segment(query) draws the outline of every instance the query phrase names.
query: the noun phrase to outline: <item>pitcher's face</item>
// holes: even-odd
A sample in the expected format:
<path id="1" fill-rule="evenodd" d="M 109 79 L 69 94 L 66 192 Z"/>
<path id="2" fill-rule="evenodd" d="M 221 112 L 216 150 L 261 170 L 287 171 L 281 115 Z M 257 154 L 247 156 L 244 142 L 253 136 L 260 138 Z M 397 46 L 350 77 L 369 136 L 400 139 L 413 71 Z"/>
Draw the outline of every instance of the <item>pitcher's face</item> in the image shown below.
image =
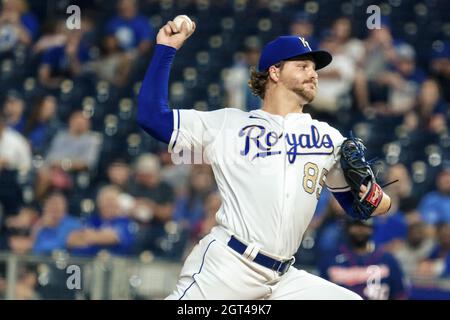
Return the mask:
<path id="1" fill-rule="evenodd" d="M 284 84 L 286 88 L 294 92 L 302 98 L 307 103 L 311 102 L 315 97 L 317 89 L 318 81 L 318 76 L 315 70 L 315 64 L 313 60 L 309 59 L 301 58 L 303 59 L 294 59 L 286 61 L 281 69 L 280 74 L 280 83 Z"/>

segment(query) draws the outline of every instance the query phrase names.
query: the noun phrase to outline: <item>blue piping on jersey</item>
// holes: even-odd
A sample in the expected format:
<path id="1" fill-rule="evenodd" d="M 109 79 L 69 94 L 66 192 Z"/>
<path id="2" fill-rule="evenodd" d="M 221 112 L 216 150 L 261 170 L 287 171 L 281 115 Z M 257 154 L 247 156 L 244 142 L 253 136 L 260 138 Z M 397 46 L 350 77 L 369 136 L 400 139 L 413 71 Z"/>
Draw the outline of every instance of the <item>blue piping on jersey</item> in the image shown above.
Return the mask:
<path id="1" fill-rule="evenodd" d="M 172 148 L 172 150 L 173 150 L 175 146 L 179 135 L 180 123 L 180 113 L 179 109 L 175 110 L 177 111 L 177 130 L 176 134 Z"/>

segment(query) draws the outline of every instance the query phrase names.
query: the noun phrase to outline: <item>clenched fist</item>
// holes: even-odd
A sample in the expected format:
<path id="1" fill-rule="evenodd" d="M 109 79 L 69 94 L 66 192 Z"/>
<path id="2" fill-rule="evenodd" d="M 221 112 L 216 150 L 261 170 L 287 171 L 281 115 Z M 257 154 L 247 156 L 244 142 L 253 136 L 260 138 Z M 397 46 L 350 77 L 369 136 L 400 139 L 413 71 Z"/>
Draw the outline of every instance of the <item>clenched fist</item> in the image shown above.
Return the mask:
<path id="1" fill-rule="evenodd" d="M 193 22 L 193 27 L 191 30 L 188 26 L 186 20 L 181 24 L 181 28 L 178 28 L 176 24 L 172 20 L 167 22 L 167 24 L 162 27 L 159 31 L 157 35 L 157 44 L 161 44 L 165 45 L 170 46 L 178 50 L 183 44 L 186 40 L 188 38 L 193 34 L 196 28 L 195 22 Z"/>

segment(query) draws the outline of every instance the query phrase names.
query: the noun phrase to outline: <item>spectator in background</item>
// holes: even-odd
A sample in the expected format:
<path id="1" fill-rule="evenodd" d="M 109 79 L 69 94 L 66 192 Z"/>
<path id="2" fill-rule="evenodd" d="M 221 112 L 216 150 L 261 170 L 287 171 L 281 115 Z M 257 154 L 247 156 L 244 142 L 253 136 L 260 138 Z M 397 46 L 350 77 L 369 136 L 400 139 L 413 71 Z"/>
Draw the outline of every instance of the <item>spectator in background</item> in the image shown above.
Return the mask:
<path id="1" fill-rule="evenodd" d="M 400 163 L 388 167 L 384 180 L 389 182 L 398 181 L 389 185 L 388 189 L 389 195 L 391 198 L 391 207 L 390 212 L 395 212 L 400 210 L 401 205 L 402 201 L 406 200 L 410 197 L 412 190 L 412 181 L 408 170 L 405 165 Z"/>
<path id="2" fill-rule="evenodd" d="M 67 246 L 67 241 L 70 233 L 75 230 L 80 228 L 81 224 L 76 218 L 72 217 L 68 214 L 68 210 L 66 198 L 63 194 L 55 192 L 50 194 L 45 200 L 43 206 L 43 211 L 41 219 L 38 224 L 32 252 L 39 255 L 51 255 L 54 250 L 65 250 Z"/>
<path id="3" fill-rule="evenodd" d="M 70 30 L 62 25 L 65 21 L 61 21 L 56 25 L 62 36 L 55 35 L 55 37 L 50 39 L 50 42 L 40 46 L 48 48 L 42 54 L 41 64 L 38 71 L 39 81 L 45 88 L 52 89 L 58 88 L 62 81 L 66 78 L 74 78 L 81 74 L 83 70 L 83 65 L 91 59 L 90 52 L 91 43 L 87 40 L 85 36 L 92 28 L 92 20 L 84 18 L 82 21 L 83 28 Z"/>
<path id="4" fill-rule="evenodd" d="M 130 187 L 130 193 L 136 200 L 136 204 L 132 214 L 133 218 L 142 223 L 148 223 L 152 221 L 164 224 L 172 219 L 173 211 L 174 193 L 172 188 L 166 183 L 161 181 L 160 172 L 160 163 L 157 156 L 149 153 L 140 155 L 136 161 L 135 170 L 135 177 Z"/>
<path id="5" fill-rule="evenodd" d="M 128 192 L 130 188 L 131 178 L 132 171 L 129 164 L 123 159 L 118 158 L 113 160 L 112 160 L 108 166 L 107 171 L 107 180 L 109 184 L 113 185 L 118 188 L 123 192 Z"/>
<path id="6" fill-rule="evenodd" d="M 362 109 L 369 104 L 366 80 L 364 70 L 365 47 L 364 42 L 359 39 L 352 37 L 352 23 L 348 17 L 341 17 L 336 19 L 332 26 L 332 32 L 333 36 L 341 48 L 342 54 L 352 59 L 355 65 L 354 94 L 356 101 L 356 105 L 361 109 Z"/>
<path id="7" fill-rule="evenodd" d="M 136 229 L 132 221 L 122 213 L 119 202 L 120 190 L 113 186 L 106 186 L 99 190 L 97 197 L 97 201 L 98 215 L 94 215 L 89 218 L 82 229 L 73 231 L 68 237 L 67 244 L 70 249 L 74 254 L 83 255 L 95 255 L 103 249 L 114 255 L 127 255 L 131 254 L 135 238 Z"/>
<path id="8" fill-rule="evenodd" d="M 438 83 L 442 91 L 443 99 L 448 103 L 450 103 L 450 41 L 444 41 L 446 42 L 439 41 L 434 45 L 431 53 L 431 57 L 430 70 L 433 76 Z"/>
<path id="9" fill-rule="evenodd" d="M 36 209 L 32 207 L 24 206 L 19 211 L 17 214 L 9 217 L 5 220 L 5 225 L 7 229 L 12 230 L 24 230 L 31 229 L 38 220 L 39 214 Z"/>
<path id="10" fill-rule="evenodd" d="M 230 69 L 224 81 L 224 85 L 226 94 L 227 105 L 247 111 L 259 109 L 261 105 L 261 99 L 258 97 L 252 94 L 248 86 L 248 82 L 250 77 L 249 68 L 257 66 L 261 49 L 261 45 L 257 37 L 248 37 L 245 41 L 245 54 L 239 59 L 238 59 Z"/>
<path id="11" fill-rule="evenodd" d="M 38 279 L 36 267 L 28 265 L 23 264 L 19 264 L 16 270 L 16 277 L 13 295 L 13 300 L 41 300 L 42 298 L 36 290 L 38 283 Z M 0 276 L 0 299 L 6 299 L 6 281 Z"/>
<path id="12" fill-rule="evenodd" d="M 2 171 L 13 170 L 23 171 L 26 175 L 31 168 L 31 155 L 30 148 L 27 142 L 20 134 L 6 126 L 6 120 L 1 111 L 0 114 L 0 175 Z"/>
<path id="13" fill-rule="evenodd" d="M 165 147 L 164 149 L 159 152 L 159 155 L 162 166 L 161 171 L 161 179 L 165 182 L 170 185 L 175 192 L 176 196 L 179 197 L 183 195 L 187 192 L 188 182 L 191 170 L 191 166 L 183 163 L 175 165 L 171 159 L 171 155 Z"/>
<path id="14" fill-rule="evenodd" d="M 122 87 L 127 84 L 132 65 L 133 60 L 135 57 L 131 52 L 123 52 L 116 41 L 110 41 L 109 38 L 104 38 L 100 47 L 101 56 L 97 60 L 87 63 L 85 68 L 91 72 L 94 72 L 99 79 L 107 81 L 118 87 Z"/>
<path id="15" fill-rule="evenodd" d="M 209 193 L 204 202 L 204 210 L 205 214 L 203 219 L 196 225 L 194 229 L 195 229 L 194 234 L 197 237 L 191 242 L 196 243 L 202 238 L 208 234 L 215 225 L 217 225 L 216 215 L 219 210 L 221 206 L 222 202 L 219 192 L 214 191 L 214 192 Z"/>
<path id="16" fill-rule="evenodd" d="M 194 232 L 191 236 L 196 239 L 197 226 L 205 217 L 205 210 L 204 205 L 207 197 L 215 188 L 215 182 L 210 165 L 202 164 L 204 165 L 194 165 L 192 168 L 188 186 L 188 190 L 185 195 L 177 199 L 174 216 L 174 220 L 182 224 L 186 228 Z"/>
<path id="17" fill-rule="evenodd" d="M 446 130 L 447 124 L 446 116 L 448 109 L 448 104 L 445 103 L 442 97 L 438 83 L 432 79 L 428 79 L 422 85 L 418 101 L 417 109 L 418 109 L 420 127 L 426 128 L 429 133 L 440 134 Z"/>
<path id="18" fill-rule="evenodd" d="M 14 300 L 40 300 L 41 298 L 39 294 L 36 290 L 38 283 L 38 278 L 37 273 L 34 266 L 23 266 L 19 268 L 19 275 L 18 280 L 16 284 L 14 296 Z"/>
<path id="19" fill-rule="evenodd" d="M 321 42 L 321 48 L 330 52 L 333 56 L 333 60 L 327 68 L 319 72 L 320 80 L 320 84 L 317 89 L 317 96 L 311 104 L 313 110 L 319 113 L 323 113 L 334 118 L 335 113 L 343 106 L 342 99 L 347 97 L 350 93 L 353 83 L 355 77 L 356 67 L 355 61 L 347 55 L 343 48 L 331 32 L 326 32 L 324 37 Z"/>
<path id="20" fill-rule="evenodd" d="M 386 17 L 381 17 L 381 29 L 371 29 L 368 36 L 364 42 L 365 53 L 360 65 L 362 68 L 362 72 L 357 73 L 355 80 L 355 93 L 359 107 L 365 113 L 369 114 L 375 112 L 372 105 L 378 101 L 384 101 L 387 99 L 380 89 L 377 80 L 388 67 L 390 62 L 394 60 L 395 52 L 393 45 L 393 38 L 390 27 L 390 23 Z"/>
<path id="21" fill-rule="evenodd" d="M 387 214 L 374 218 L 374 229 L 373 240 L 376 246 L 390 252 L 395 252 L 397 248 L 403 246 L 407 236 L 408 230 L 408 226 L 412 223 L 420 221 L 420 215 L 416 209 L 418 203 L 411 194 L 412 190 L 412 181 L 408 171 L 404 165 L 399 163 L 389 167 L 386 174 L 385 181 L 398 181 L 392 184 L 387 188 L 387 192 L 392 200 L 391 208 Z"/>
<path id="22" fill-rule="evenodd" d="M 61 162 L 65 160 L 70 160 L 70 169 L 77 171 L 81 170 L 92 169 L 95 167 L 98 159 L 98 148 L 100 143 L 99 138 L 96 134 L 90 131 L 91 124 L 89 119 L 79 109 L 70 114 L 68 130 L 63 130 L 59 131 L 52 141 L 49 151 L 46 157 L 47 163 L 52 166 L 62 166 Z"/>
<path id="23" fill-rule="evenodd" d="M 352 36 L 352 23 L 348 17 L 340 17 L 333 22 L 332 29 L 332 33 L 341 48 L 343 54 L 349 57 L 356 63 L 357 67 L 361 67 L 365 53 L 365 49 L 364 45 L 362 41 Z"/>
<path id="24" fill-rule="evenodd" d="M 119 48 L 124 51 L 132 51 L 136 50 L 139 55 L 144 55 L 148 53 L 151 47 L 155 34 L 153 27 L 149 23 L 147 18 L 138 14 L 138 4 L 137 0 L 119 0 L 117 3 L 117 16 L 113 17 L 108 23 L 106 27 L 107 38 L 106 41 L 106 47 L 110 48 L 114 48 L 118 45 Z"/>
<path id="25" fill-rule="evenodd" d="M 14 90 L 8 91 L 2 110 L 6 120 L 6 124 L 11 128 L 15 130 L 20 133 L 24 133 L 25 118 L 24 114 L 26 106 L 25 107 L 25 102 L 22 95 L 18 91 Z"/>
<path id="26" fill-rule="evenodd" d="M 381 73 L 385 71 L 393 60 L 395 55 L 394 42 L 389 19 L 386 17 L 381 17 L 380 22 L 381 23 L 380 28 L 371 29 L 368 36 L 365 41 L 365 50 L 366 54 L 363 60 L 364 70 L 367 75 L 367 79 L 370 81 L 375 80 L 379 77 Z"/>
<path id="27" fill-rule="evenodd" d="M 422 261 L 419 265 L 417 269 L 416 275 L 420 277 L 435 278 L 446 277 L 450 277 L 450 224 L 447 222 L 442 222 L 437 227 L 437 239 L 438 243 L 433 249 L 427 260 Z"/>
<path id="28" fill-rule="evenodd" d="M 430 225 L 434 225 L 441 222 L 450 223 L 450 168 L 444 166 L 438 174 L 436 180 L 436 184 L 437 190 L 427 193 L 422 199 L 419 206 L 419 210 L 424 221 L 426 223 Z"/>
<path id="29" fill-rule="evenodd" d="M 132 217 L 138 222 L 139 226 L 138 238 L 136 244 L 136 254 L 149 250 L 154 254 L 160 257 L 166 258 L 179 259 L 183 253 L 186 239 L 185 230 L 172 221 L 174 210 L 174 204 L 175 198 L 173 189 L 166 183 L 161 180 L 160 172 L 161 170 L 159 159 L 156 155 L 148 153 L 138 157 L 135 166 L 135 178 L 130 189 L 130 193 L 136 200 L 135 205 L 131 213 Z"/>
<path id="30" fill-rule="evenodd" d="M 7 218 L 5 222 L 5 228 L 1 232 L 1 236 L 7 238 L 7 243 L 8 249 L 17 254 L 24 254 L 29 253 L 32 249 L 33 244 L 34 240 L 34 236 L 33 231 L 37 223 L 39 216 L 38 211 L 31 207 L 22 207 L 16 214 Z"/>
<path id="31" fill-rule="evenodd" d="M 430 256 L 431 251 L 434 246 L 434 240 L 426 233 L 426 225 L 421 221 L 417 221 L 408 225 L 408 229 L 406 241 L 393 252 L 393 254 L 399 262 L 405 275 L 410 277 L 416 274 L 419 263 Z"/>
<path id="32" fill-rule="evenodd" d="M 67 38 L 65 31 L 66 27 L 65 23 L 65 19 L 59 18 L 61 19 L 54 19 L 47 21 L 43 28 L 43 34 L 39 38 L 34 46 L 33 45 L 32 52 L 37 56 L 38 56 L 52 48 L 63 46 L 66 42 Z"/>
<path id="33" fill-rule="evenodd" d="M 119 200 L 119 204 L 123 213 L 128 215 L 131 214 L 136 204 L 135 198 L 129 194 L 130 191 L 132 171 L 129 164 L 123 159 L 118 158 L 113 160 L 112 160 L 110 164 L 108 165 L 106 175 L 107 175 L 106 184 L 112 185 L 120 190 Z"/>
<path id="34" fill-rule="evenodd" d="M 432 79 L 426 79 L 421 88 L 417 102 L 414 110 L 406 114 L 403 123 L 408 132 L 416 132 L 419 139 L 420 139 L 419 143 L 426 142 L 421 140 L 431 140 L 433 135 L 439 135 L 447 130 L 447 122 L 446 115 L 448 107 L 442 98 L 442 97 L 438 83 Z"/>
<path id="35" fill-rule="evenodd" d="M 8 249 L 13 253 L 19 255 L 24 255 L 30 253 L 32 249 L 33 243 L 33 238 L 30 230 L 15 230 L 11 232 L 10 233 L 8 239 Z"/>
<path id="36" fill-rule="evenodd" d="M 381 73 L 378 79 L 378 84 L 383 87 L 387 87 L 387 104 L 380 104 L 377 108 L 377 112 L 386 116 L 402 116 L 413 109 L 417 100 L 422 84 L 425 80 L 425 75 L 423 71 L 416 66 L 415 59 L 415 50 L 411 45 L 404 43 L 400 43 L 395 46 L 395 57 L 392 62 L 391 68 L 385 72 Z"/>
<path id="37" fill-rule="evenodd" d="M 314 223 L 311 225 L 311 229 L 307 231 L 314 233 L 315 241 L 316 243 L 315 248 L 317 251 L 315 256 L 320 257 L 337 249 L 342 244 L 345 239 L 343 239 L 343 223 L 342 219 L 345 215 L 342 208 L 333 196 L 329 201 L 327 208 L 321 216 L 314 220 Z"/>
<path id="38" fill-rule="evenodd" d="M 21 45 L 29 47 L 36 38 L 39 32 L 39 26 L 38 21 L 34 15 L 28 11 L 28 5 L 26 0 L 2 0 L 0 15 L 0 57 L 1 57 L 10 52 Z"/>
<path id="39" fill-rule="evenodd" d="M 39 170 L 36 191 L 37 198 L 42 198 L 51 186 L 63 189 L 71 189 L 71 183 L 70 178 L 67 173 L 84 171 L 94 169 L 98 161 L 100 140 L 99 136 L 90 131 L 90 120 L 83 115 L 82 111 L 77 110 L 72 113 L 69 119 L 69 128 L 66 130 L 60 130 L 53 138 L 45 160 L 47 164 Z"/>
<path id="40" fill-rule="evenodd" d="M 403 273 L 398 263 L 393 256 L 380 250 L 375 250 L 374 246 L 370 244 L 370 239 L 373 233 L 373 228 L 370 221 L 347 220 L 346 233 L 348 237 L 348 244 L 341 246 L 338 250 L 324 258 L 320 267 L 321 276 L 339 285 L 341 285 L 357 293 L 366 299 L 373 300 L 384 300 L 405 299 L 407 295 L 403 277 Z"/>
<path id="41" fill-rule="evenodd" d="M 289 34 L 294 35 L 302 36 L 307 40 L 310 45 L 311 49 L 313 50 L 317 49 L 318 45 L 318 41 L 314 36 L 314 27 L 313 22 L 311 17 L 308 13 L 304 11 L 300 11 L 294 16 L 289 27 Z"/>
<path id="42" fill-rule="evenodd" d="M 55 97 L 51 95 L 48 95 L 37 98 L 24 125 L 23 133 L 28 139 L 31 145 L 33 153 L 37 153 L 42 154 L 47 148 L 50 142 L 51 137 L 55 135 L 60 125 L 56 118 L 56 114 L 57 102 Z"/>

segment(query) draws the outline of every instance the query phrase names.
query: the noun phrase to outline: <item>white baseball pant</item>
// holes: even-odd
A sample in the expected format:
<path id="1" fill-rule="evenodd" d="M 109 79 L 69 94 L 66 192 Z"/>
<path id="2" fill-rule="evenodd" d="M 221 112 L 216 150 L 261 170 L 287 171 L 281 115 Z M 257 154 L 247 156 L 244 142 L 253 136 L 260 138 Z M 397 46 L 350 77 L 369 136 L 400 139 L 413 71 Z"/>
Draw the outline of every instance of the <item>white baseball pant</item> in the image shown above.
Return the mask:
<path id="1" fill-rule="evenodd" d="M 187 258 L 181 271 L 180 277 L 175 290 L 165 299 L 176 300 L 197 300 L 204 299 L 227 300 L 250 300 L 265 299 L 274 300 L 278 299 L 287 300 L 361 300 L 360 296 L 353 292 L 303 270 L 299 270 L 291 266 L 287 272 L 281 276 L 275 271 L 260 265 L 241 255 L 226 245 L 231 236 L 223 227 L 217 226 L 197 244 Z"/>

